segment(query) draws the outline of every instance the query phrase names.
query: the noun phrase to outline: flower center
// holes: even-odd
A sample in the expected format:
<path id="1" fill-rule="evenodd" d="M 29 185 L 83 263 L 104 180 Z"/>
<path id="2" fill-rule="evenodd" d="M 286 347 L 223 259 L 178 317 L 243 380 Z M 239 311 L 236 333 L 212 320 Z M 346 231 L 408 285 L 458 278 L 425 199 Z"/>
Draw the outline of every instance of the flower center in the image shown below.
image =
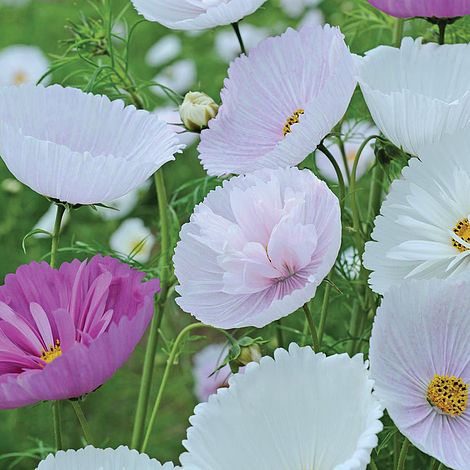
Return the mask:
<path id="1" fill-rule="evenodd" d="M 20 85 L 26 83 L 27 79 L 27 75 L 26 73 L 22 71 L 19 71 L 14 75 L 13 80 L 13 84 L 16 85 Z"/>
<path id="2" fill-rule="evenodd" d="M 467 407 L 469 391 L 468 393 L 469 385 L 465 383 L 462 379 L 454 376 L 444 376 L 436 374 L 429 384 L 427 392 L 427 399 L 430 404 L 438 408 L 444 413 L 451 416 L 459 416 L 463 414 Z"/>
<path id="3" fill-rule="evenodd" d="M 285 136 L 290 133 L 291 133 L 291 127 L 296 124 L 300 122 L 300 116 L 304 114 L 304 109 L 299 108 L 288 118 L 284 126 L 283 131 L 283 135 Z"/>
<path id="4" fill-rule="evenodd" d="M 62 355 L 61 347 L 60 345 L 60 341 L 56 340 L 55 346 L 50 344 L 49 349 L 43 351 L 41 355 L 41 358 L 44 362 L 49 363 L 53 361 Z"/>
<path id="5" fill-rule="evenodd" d="M 470 243 L 470 223 L 467 218 L 464 218 L 459 221 L 453 229 L 453 232 L 463 240 Z M 452 239 L 452 244 L 459 252 L 463 252 L 469 249 L 463 245 L 456 240 Z"/>

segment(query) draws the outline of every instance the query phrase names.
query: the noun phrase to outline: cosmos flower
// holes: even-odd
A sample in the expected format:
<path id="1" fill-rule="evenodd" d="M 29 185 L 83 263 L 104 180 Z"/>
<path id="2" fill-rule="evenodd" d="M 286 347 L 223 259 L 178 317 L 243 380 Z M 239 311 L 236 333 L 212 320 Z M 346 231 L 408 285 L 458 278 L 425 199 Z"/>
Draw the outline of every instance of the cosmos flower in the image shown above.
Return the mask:
<path id="1" fill-rule="evenodd" d="M 77 89 L 54 85 L 49 87 L 24 85 L 17 87 L 4 87 L 0 89 L 0 154 L 9 169 L 17 179 L 42 195 L 72 204 L 91 204 L 107 202 L 118 198 L 138 187 L 166 162 L 174 159 L 174 155 L 180 148 L 175 135 L 167 129 L 167 125 L 150 113 L 136 109 L 132 106 L 124 107 L 122 100 L 111 102 L 107 97 L 87 94 Z"/>
<path id="2" fill-rule="evenodd" d="M 325 23 L 325 18 L 323 12 L 319 9 L 315 8 L 310 10 L 303 16 L 298 25 L 299 30 L 301 28 L 311 26 L 309 27 L 324 25 Z"/>
<path id="3" fill-rule="evenodd" d="M 380 0 L 368 0 L 373 6 L 393 16 L 403 18 L 423 17 L 434 18 L 454 18 L 470 14 L 470 5 L 468 0 Z"/>
<path id="4" fill-rule="evenodd" d="M 153 81 L 170 89 L 179 94 L 185 94 L 191 87 L 197 79 L 197 70 L 195 62 L 190 59 L 183 59 L 172 63 L 174 64 L 169 65 L 162 70 L 154 77 Z M 167 96 L 161 87 L 155 85 L 150 88 L 150 90 L 159 96 L 163 97 Z"/>
<path id="5" fill-rule="evenodd" d="M 400 49 L 387 46 L 380 46 L 368 52 L 364 58 L 360 59 L 359 82 L 364 96 L 374 121 L 386 137 L 396 145 L 412 155 L 416 155 L 421 145 L 439 141 L 443 134 L 451 133 L 470 124 L 470 44 L 439 45 L 431 43 L 422 45 L 421 39 L 404 38 Z"/>
<path id="6" fill-rule="evenodd" d="M 253 13 L 262 5 L 267 1 L 265 0 L 173 0 L 169 2 L 166 0 L 131 0 L 137 11 L 150 21 L 157 22 L 171 29 L 188 30 L 201 30 L 213 28 L 219 26 L 232 24 Z"/>
<path id="7" fill-rule="evenodd" d="M 312 152 L 345 113 L 356 84 L 353 59 L 338 28 L 316 26 L 303 28 L 298 32 L 289 28 L 281 37 L 268 38 L 251 50 L 248 56 L 243 55 L 231 64 L 221 97 L 223 103 L 216 119 L 212 120 L 208 129 L 202 132 L 199 148 L 201 162 L 210 175 L 243 174 L 264 168 L 273 168 L 293 166 L 299 163 Z"/>
<path id="8" fill-rule="evenodd" d="M 33 46 L 19 45 L 13 45 L 0 50 L 0 86 L 11 85 L 34 84 L 48 71 L 50 65 L 49 61 L 43 52 L 38 48 Z M 45 79 L 44 82 L 47 83 L 49 79 Z"/>
<path id="9" fill-rule="evenodd" d="M 112 235 L 109 242 L 112 249 L 117 252 L 128 256 L 139 263 L 146 263 L 150 258 L 153 246 L 155 242 L 155 238 L 151 231 L 146 227 L 141 219 L 137 218 L 131 218 L 124 221 Z"/>
<path id="10" fill-rule="evenodd" d="M 229 63 L 238 56 L 240 55 L 240 45 L 232 28 L 217 32 L 215 36 L 215 49 L 219 57 L 226 62 Z M 269 36 L 268 30 L 246 23 L 242 23 L 240 26 L 240 30 L 246 50 L 249 51 L 257 45 L 264 39 Z"/>
<path id="11" fill-rule="evenodd" d="M 369 137 L 378 134 L 378 129 L 366 122 L 356 123 L 352 121 L 344 121 L 341 131 L 347 163 L 347 171 L 345 164 L 337 139 L 333 138 L 329 138 L 325 140 L 325 144 L 337 162 L 342 172 L 345 183 L 348 184 L 356 155 L 363 141 Z M 373 162 L 375 158 L 373 146 L 374 142 L 370 141 L 366 146 L 362 152 L 358 164 L 356 174 L 356 180 L 365 174 Z M 316 152 L 315 157 L 316 165 L 321 175 L 331 181 L 337 182 L 337 176 L 333 166 L 325 155 L 320 152 Z"/>
<path id="12" fill-rule="evenodd" d="M 193 375 L 195 382 L 195 394 L 200 402 L 207 401 L 208 397 L 216 392 L 220 388 L 226 386 L 232 371 L 228 364 L 217 370 L 225 358 L 227 352 L 227 345 L 223 344 L 212 344 L 199 351 L 194 357 Z"/>
<path id="13" fill-rule="evenodd" d="M 372 450 L 378 443 L 377 434 L 381 429 L 382 407 L 372 394 L 373 382 L 369 379 L 361 354 L 351 358 L 345 354 L 327 357 L 321 353 L 315 354 L 310 347 L 301 348 L 295 344 L 291 344 L 288 351 L 281 349 L 275 351 L 274 358 L 264 357 L 260 363 L 249 363 L 242 374 L 236 374 L 229 381 L 229 388 L 221 389 L 205 403 L 197 405 L 186 439 L 183 444 L 187 450 L 180 458 L 183 468 L 201 468 L 208 470 L 258 469 L 262 470 L 311 469 L 365 470 Z"/>
<path id="14" fill-rule="evenodd" d="M 402 178 L 393 182 L 388 196 L 382 206 L 381 213 L 376 219 L 371 241 L 366 244 L 364 259 L 364 266 L 371 271 L 370 282 L 373 291 L 383 294 L 393 285 L 409 279 L 448 278 L 468 271 L 470 260 L 470 195 L 468 189 L 470 185 L 470 162 L 468 148 L 468 129 L 459 133 L 445 138 L 438 144 L 434 144 L 424 148 L 420 154 L 422 161 L 415 158 L 410 160 L 409 166 L 403 170 Z"/>
<path id="15" fill-rule="evenodd" d="M 376 383 L 375 388 L 377 395 L 383 402 L 390 416 L 400 431 L 419 449 L 443 462 L 447 467 L 457 470 L 467 470 L 470 459 L 470 410 L 468 406 L 470 379 L 470 344 L 468 340 L 470 321 L 468 310 L 470 299 L 470 283 L 439 280 L 408 281 L 386 293 L 373 327 L 370 351 L 371 374 Z"/>
<path id="16" fill-rule="evenodd" d="M 132 269 L 127 265 L 108 257 L 95 256 L 90 261 L 65 263 L 56 271 L 44 262 L 21 266 L 16 273 L 6 277 L 4 286 L 0 287 L 0 409 L 15 408 L 47 400 L 59 400 L 79 397 L 93 391 L 107 381 L 128 358 L 143 335 L 152 316 L 154 295 L 158 288 L 158 280 L 143 283 L 144 274 Z"/>
<path id="17" fill-rule="evenodd" d="M 248 326 L 262 327 L 297 310 L 315 295 L 316 288 L 332 268 L 339 250 L 341 239 L 340 213 L 338 200 L 328 187 L 309 171 L 292 168 L 275 170 L 262 170 L 246 176 L 234 177 L 213 191 L 196 208 L 189 223 L 183 226 L 173 260 L 179 285 L 175 288 L 181 296 L 176 300 L 181 308 L 204 323 L 226 329 Z"/>
<path id="18" fill-rule="evenodd" d="M 172 34 L 165 36 L 155 43 L 148 51 L 145 58 L 147 64 L 152 67 L 157 67 L 174 60 L 178 56 L 179 56 L 182 50 L 182 42 L 179 36 Z"/>
<path id="19" fill-rule="evenodd" d="M 280 0 L 280 4 L 282 9 L 284 13 L 293 18 L 296 18 L 302 15 L 307 7 L 316 7 L 320 2 L 320 0 Z"/>
<path id="20" fill-rule="evenodd" d="M 36 470 L 108 470 L 129 470 L 133 469 L 144 470 L 172 470 L 176 468 L 172 463 L 160 464 L 156 459 L 151 459 L 145 454 L 140 454 L 136 451 L 123 446 L 116 449 L 98 449 L 88 445 L 86 448 L 77 450 L 58 451 L 55 455 L 51 454 L 44 460 L 39 465 Z"/>

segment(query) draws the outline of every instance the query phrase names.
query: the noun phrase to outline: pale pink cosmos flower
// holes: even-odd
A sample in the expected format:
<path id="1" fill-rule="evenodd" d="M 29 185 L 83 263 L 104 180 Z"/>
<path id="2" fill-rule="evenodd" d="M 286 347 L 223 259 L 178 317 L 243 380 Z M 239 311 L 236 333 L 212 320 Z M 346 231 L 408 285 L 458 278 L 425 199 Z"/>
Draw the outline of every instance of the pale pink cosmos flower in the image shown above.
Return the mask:
<path id="1" fill-rule="evenodd" d="M 44 262 L 21 266 L 16 273 L 8 275 L 5 280 L 5 285 L 0 287 L 0 409 L 15 408 L 42 401 L 76 398 L 93 391 L 107 381 L 128 358 L 143 335 L 152 317 L 154 295 L 158 289 L 158 280 L 143 283 L 144 274 L 112 258 L 96 256 L 89 261 L 64 263 L 57 271 Z"/>
<path id="2" fill-rule="evenodd" d="M 375 7 L 393 16 L 403 18 L 421 17 L 438 18 L 454 18 L 470 14 L 470 2 L 467 0 L 368 0 Z"/>
<path id="3" fill-rule="evenodd" d="M 267 39 L 231 64 L 224 88 L 221 93 L 222 105 L 216 118 L 209 122 L 209 129 L 202 131 L 199 149 L 201 162 L 209 175 L 245 174 L 264 168 L 290 167 L 299 163 L 312 152 L 343 116 L 348 106 L 356 85 L 356 68 L 352 57 L 339 29 L 328 26 L 307 26 L 298 31 L 289 29 L 281 36 Z"/>
<path id="4" fill-rule="evenodd" d="M 262 170 L 246 176 L 234 177 L 210 193 L 202 203 L 197 206 L 189 222 L 183 226 L 174 257 L 175 272 L 179 282 L 177 302 L 183 310 L 190 313 L 204 323 L 223 328 L 251 326 L 262 327 L 295 311 L 314 296 L 317 287 L 332 268 L 339 250 L 341 239 L 341 225 L 338 198 L 311 171 L 294 169 Z"/>

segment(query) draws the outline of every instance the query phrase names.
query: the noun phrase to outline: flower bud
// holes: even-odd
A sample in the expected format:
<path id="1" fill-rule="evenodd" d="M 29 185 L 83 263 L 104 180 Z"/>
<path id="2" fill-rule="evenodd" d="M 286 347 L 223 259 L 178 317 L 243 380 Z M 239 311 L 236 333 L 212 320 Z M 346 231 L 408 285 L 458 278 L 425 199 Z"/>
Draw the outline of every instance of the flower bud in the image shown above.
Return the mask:
<path id="1" fill-rule="evenodd" d="M 219 107 L 213 99 L 204 93 L 198 92 L 188 92 L 185 97 L 180 109 L 180 113 L 181 119 L 186 129 L 192 132 L 199 132 L 208 126 L 208 122 L 217 115 Z"/>
<path id="2" fill-rule="evenodd" d="M 246 347 L 242 347 L 240 355 L 238 358 L 239 365 L 245 366 L 251 362 L 259 362 L 262 357 L 261 349 L 259 345 L 255 343 L 251 345 Z"/>
<path id="3" fill-rule="evenodd" d="M 19 193 L 22 189 L 22 184 L 16 180 L 12 178 L 5 178 L 1 183 L 1 188 L 4 192 L 12 194 L 15 194 Z"/>

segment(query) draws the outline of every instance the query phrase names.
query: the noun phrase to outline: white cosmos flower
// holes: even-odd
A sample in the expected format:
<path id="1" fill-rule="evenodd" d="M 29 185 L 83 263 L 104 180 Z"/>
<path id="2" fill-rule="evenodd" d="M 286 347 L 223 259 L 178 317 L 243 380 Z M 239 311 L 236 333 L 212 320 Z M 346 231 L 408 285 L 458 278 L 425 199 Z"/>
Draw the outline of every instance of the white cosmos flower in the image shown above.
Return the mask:
<path id="1" fill-rule="evenodd" d="M 301 348 L 295 344 L 291 344 L 288 351 L 281 349 L 275 351 L 274 358 L 264 357 L 260 363 L 249 363 L 242 374 L 237 374 L 229 378 L 229 389 L 221 389 L 205 403 L 197 406 L 183 445 L 188 450 L 180 458 L 183 468 L 200 468 L 206 470 L 283 470 L 287 469 L 344 470 L 364 470 L 369 462 L 372 449 L 378 444 L 377 433 L 381 431 L 382 407 L 372 394 L 373 382 L 369 379 L 362 355 L 351 358 L 345 354 L 327 357 L 321 353 L 315 354 L 310 347 Z"/>
<path id="2" fill-rule="evenodd" d="M 34 84 L 46 73 L 50 65 L 49 61 L 43 52 L 38 48 L 34 46 L 18 45 L 12 45 L 0 51 L 0 86 L 11 85 Z M 46 78 L 45 82 L 49 81 Z"/>
<path id="3" fill-rule="evenodd" d="M 182 42 L 179 36 L 172 34 L 163 37 L 152 46 L 148 51 L 145 58 L 146 63 L 150 66 L 157 67 L 173 60 L 182 53 Z"/>
<path id="4" fill-rule="evenodd" d="M 169 128 L 172 132 L 176 133 L 180 143 L 188 147 L 190 146 L 199 139 L 199 134 L 197 133 L 187 131 L 182 124 L 181 117 L 178 109 L 170 106 L 169 107 L 165 107 L 155 110 L 155 114 L 162 120 L 167 123 Z"/>
<path id="5" fill-rule="evenodd" d="M 36 470 L 142 470 L 172 470 L 177 468 L 171 463 L 160 464 L 157 460 L 151 459 L 145 454 L 140 454 L 135 450 L 131 450 L 126 447 L 122 446 L 116 449 L 98 449 L 88 445 L 86 448 L 77 450 L 58 451 L 55 455 L 51 454 L 44 460 L 39 465 Z"/>
<path id="6" fill-rule="evenodd" d="M 154 0 L 131 0 L 138 12 L 144 16 L 147 20 L 157 22 L 171 29 L 188 30 L 200 30 L 212 28 L 237 22 L 243 18 L 255 12 L 255 11 L 268 0 Z"/>
<path id="7" fill-rule="evenodd" d="M 167 125 L 149 112 L 137 110 L 132 106 L 125 107 L 121 100 L 111 102 L 107 97 L 88 94 L 73 88 L 66 88 L 56 85 L 49 87 L 24 85 L 17 87 L 0 87 L 0 154 L 10 170 L 17 179 L 42 195 L 73 204 L 94 204 L 117 199 L 138 187 L 166 162 L 174 159 L 174 154 L 180 150 L 176 135 L 168 130 Z"/>
<path id="8" fill-rule="evenodd" d="M 241 54 L 239 41 L 231 28 L 216 33 L 215 38 L 215 48 L 217 53 L 227 64 Z M 264 39 L 269 36 L 268 30 L 264 28 L 260 28 L 250 24 L 242 23 L 240 26 L 240 31 L 243 38 L 244 44 L 247 51 L 259 44 Z"/>
<path id="9" fill-rule="evenodd" d="M 302 18 L 298 25 L 298 28 L 302 28 L 308 26 L 316 26 L 325 24 L 325 19 L 324 15 L 320 9 L 315 8 L 308 11 Z"/>
<path id="10" fill-rule="evenodd" d="M 369 123 L 365 122 L 357 123 L 353 121 L 345 121 L 342 126 L 341 131 L 347 163 L 347 170 L 337 138 L 329 138 L 325 140 L 326 145 L 340 167 L 345 183 L 348 184 L 350 175 L 352 171 L 355 158 L 360 147 L 364 140 L 369 137 L 379 133 L 378 129 Z M 374 142 L 370 141 L 363 150 L 360 156 L 356 172 L 356 180 L 365 174 L 375 159 L 374 148 L 373 149 Z M 331 181 L 337 182 L 337 175 L 332 164 L 324 154 L 316 151 L 315 156 L 316 165 L 321 175 Z"/>
<path id="11" fill-rule="evenodd" d="M 55 220 L 57 211 L 57 207 L 55 204 L 51 204 L 49 208 L 41 217 L 34 227 L 33 230 L 39 229 L 52 233 L 54 228 Z M 66 210 L 62 218 L 61 227 L 62 231 L 70 219 L 70 212 Z M 43 238 L 47 237 L 47 234 L 38 233 L 33 236 L 36 238 Z"/>
<path id="12" fill-rule="evenodd" d="M 143 221 L 138 218 L 131 218 L 124 221 L 120 226 L 113 234 L 110 239 L 110 247 L 115 251 L 128 256 L 138 262 L 143 263 L 147 262 L 150 258 L 151 252 L 155 242 L 155 238 L 149 229 L 145 226 Z"/>
<path id="13" fill-rule="evenodd" d="M 317 6 L 320 2 L 320 0 L 280 0 L 280 4 L 283 11 L 289 16 L 295 18 L 300 16 L 304 12 L 307 7 L 312 6 Z"/>
<path id="14" fill-rule="evenodd" d="M 182 94 L 186 93 L 189 90 L 196 80 L 197 76 L 197 70 L 195 62 L 190 59 L 182 59 L 166 67 L 154 77 L 153 81 L 170 89 L 177 93 Z M 166 96 L 164 91 L 158 86 L 152 86 L 151 89 L 154 93 L 160 96 Z"/>
<path id="15" fill-rule="evenodd" d="M 408 167 L 403 170 L 403 177 L 392 184 L 390 192 L 381 209 L 381 214 L 377 217 L 372 235 L 373 241 L 367 243 L 364 258 L 364 266 L 372 271 L 370 282 L 372 289 L 380 294 L 384 293 L 393 285 L 410 278 L 422 279 L 454 277 L 459 274 L 470 274 L 470 152 L 468 148 L 469 128 L 454 135 L 443 138 L 439 144 L 432 144 L 419 151 L 422 161 L 416 158 L 411 159 Z"/>
<path id="16" fill-rule="evenodd" d="M 419 148 L 424 144 L 436 142 L 446 133 L 452 133 L 470 123 L 470 45 L 462 44 L 445 45 L 429 44 L 422 44 L 420 39 L 404 38 L 400 49 L 387 46 L 380 46 L 366 54 L 365 58 L 360 59 L 359 83 L 375 123 L 388 139 L 412 155 L 416 155 Z"/>

